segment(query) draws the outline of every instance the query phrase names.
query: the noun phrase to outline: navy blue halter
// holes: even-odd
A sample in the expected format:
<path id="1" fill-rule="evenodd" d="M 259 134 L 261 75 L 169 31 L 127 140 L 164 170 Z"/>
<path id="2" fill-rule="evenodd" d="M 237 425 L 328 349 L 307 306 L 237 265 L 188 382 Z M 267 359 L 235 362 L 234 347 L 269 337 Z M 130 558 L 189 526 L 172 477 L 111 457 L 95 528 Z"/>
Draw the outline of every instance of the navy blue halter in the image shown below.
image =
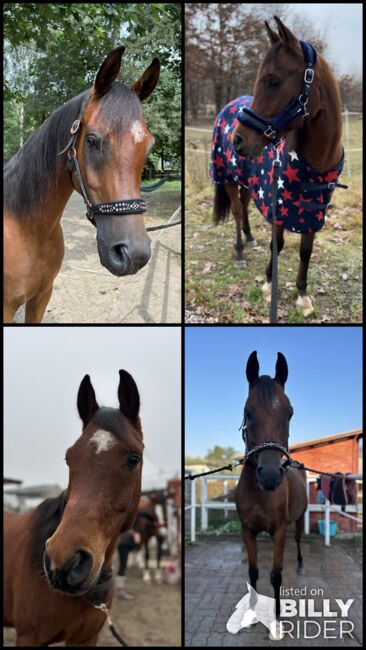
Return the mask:
<path id="1" fill-rule="evenodd" d="M 288 127 L 296 117 L 300 116 L 307 117 L 306 107 L 309 99 L 311 85 L 314 79 L 314 67 L 317 62 L 317 52 L 314 46 L 307 42 L 299 41 L 303 51 L 306 66 L 303 86 L 299 96 L 294 98 L 278 113 L 270 120 L 259 115 L 250 109 L 245 107 L 241 108 L 237 115 L 238 121 L 243 125 L 264 134 L 268 139 L 274 143 L 278 142 L 280 138 L 278 134 Z"/>

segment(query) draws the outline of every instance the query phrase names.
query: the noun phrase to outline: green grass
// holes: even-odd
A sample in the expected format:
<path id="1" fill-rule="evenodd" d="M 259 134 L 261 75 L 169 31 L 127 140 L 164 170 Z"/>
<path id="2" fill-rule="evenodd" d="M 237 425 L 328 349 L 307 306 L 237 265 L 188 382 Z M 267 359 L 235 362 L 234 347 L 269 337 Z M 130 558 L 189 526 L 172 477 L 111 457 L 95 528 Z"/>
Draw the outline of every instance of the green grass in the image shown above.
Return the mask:
<path id="1" fill-rule="evenodd" d="M 181 180 L 173 180 L 165 183 L 157 190 L 156 191 L 160 193 L 170 193 L 168 192 L 174 193 L 181 192 Z M 143 188 L 144 186 L 148 187 L 149 185 L 153 185 L 158 180 L 154 180 L 150 181 L 143 181 Z"/>

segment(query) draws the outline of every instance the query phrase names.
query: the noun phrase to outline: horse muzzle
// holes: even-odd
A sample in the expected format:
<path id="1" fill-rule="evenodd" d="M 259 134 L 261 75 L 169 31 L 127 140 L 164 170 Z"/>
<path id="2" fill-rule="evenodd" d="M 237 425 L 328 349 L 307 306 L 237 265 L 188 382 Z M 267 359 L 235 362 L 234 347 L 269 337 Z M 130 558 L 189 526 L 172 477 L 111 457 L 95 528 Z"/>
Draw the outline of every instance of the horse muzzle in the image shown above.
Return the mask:
<path id="1" fill-rule="evenodd" d="M 67 560 L 61 568 L 56 568 L 53 562 L 45 550 L 43 560 L 43 567 L 49 583 L 56 590 L 72 595 L 82 595 L 88 592 L 93 586 L 95 580 L 91 581 L 90 577 L 93 565 L 93 557 L 86 551 L 81 549 L 75 552 L 73 556 Z"/>

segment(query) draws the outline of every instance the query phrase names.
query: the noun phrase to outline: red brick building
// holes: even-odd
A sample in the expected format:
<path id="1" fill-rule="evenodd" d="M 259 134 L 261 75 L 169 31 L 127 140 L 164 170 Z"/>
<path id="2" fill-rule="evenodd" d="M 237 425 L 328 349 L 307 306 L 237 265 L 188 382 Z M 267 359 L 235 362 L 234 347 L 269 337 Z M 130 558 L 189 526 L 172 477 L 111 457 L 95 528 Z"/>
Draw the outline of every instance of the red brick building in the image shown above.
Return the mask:
<path id="1" fill-rule="evenodd" d="M 363 432 L 361 428 L 352 431 L 289 445 L 291 456 L 308 467 L 323 471 L 362 474 L 362 453 L 361 449 Z M 338 529 L 344 532 L 357 532 L 357 526 L 356 522 L 333 512 L 330 519 L 337 521 Z M 310 517 L 310 530 L 316 532 L 317 526 L 316 521 L 324 517 L 323 513 L 311 512 Z M 316 483 L 312 482 L 310 486 L 309 503 L 318 503 L 316 499 L 317 492 Z M 358 493 L 358 503 L 360 503 L 362 488 L 359 484 Z M 308 476 L 316 476 L 316 473 L 308 472 Z"/>

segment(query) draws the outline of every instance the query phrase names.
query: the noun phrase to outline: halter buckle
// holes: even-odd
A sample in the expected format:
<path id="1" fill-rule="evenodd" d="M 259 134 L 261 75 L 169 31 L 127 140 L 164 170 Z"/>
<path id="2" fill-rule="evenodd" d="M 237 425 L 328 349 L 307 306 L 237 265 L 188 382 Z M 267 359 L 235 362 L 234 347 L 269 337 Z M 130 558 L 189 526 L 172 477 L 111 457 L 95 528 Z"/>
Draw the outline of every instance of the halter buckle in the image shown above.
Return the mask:
<path id="1" fill-rule="evenodd" d="M 313 82 L 314 78 L 314 70 L 311 68 L 306 68 L 304 75 L 304 79 L 305 83 L 310 84 Z"/>
<path id="2" fill-rule="evenodd" d="M 276 135 L 276 131 L 271 127 L 273 126 L 268 126 L 266 130 L 264 131 L 264 135 L 270 139 L 274 139 L 272 138 Z"/>
<path id="3" fill-rule="evenodd" d="M 80 119 L 78 119 L 74 121 L 71 127 L 70 132 L 71 134 L 75 134 L 78 130 L 80 126 Z"/>

